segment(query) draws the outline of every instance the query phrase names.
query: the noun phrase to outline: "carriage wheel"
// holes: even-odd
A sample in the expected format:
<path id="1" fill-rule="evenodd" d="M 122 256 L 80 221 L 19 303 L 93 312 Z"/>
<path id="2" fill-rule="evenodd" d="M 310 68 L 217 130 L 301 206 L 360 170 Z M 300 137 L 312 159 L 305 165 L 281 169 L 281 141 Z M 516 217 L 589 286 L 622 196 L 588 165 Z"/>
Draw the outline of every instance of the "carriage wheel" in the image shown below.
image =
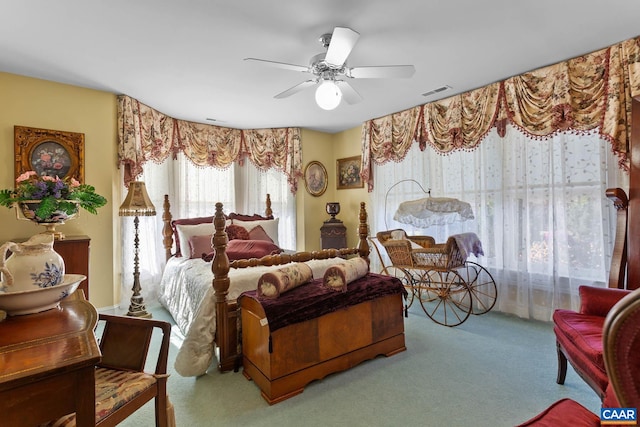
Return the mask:
<path id="1" fill-rule="evenodd" d="M 414 296 L 415 290 L 413 284 L 412 278 L 409 272 L 402 268 L 393 266 L 384 267 L 380 273 L 400 279 L 408 294 L 405 297 L 405 307 L 408 309 L 412 304 L 414 300 Z"/>
<path id="2" fill-rule="evenodd" d="M 494 280 L 490 273 L 485 268 L 478 264 L 473 262 L 467 261 L 463 267 L 457 269 L 458 272 L 466 282 L 472 294 L 473 299 L 472 314 L 478 315 L 483 314 L 491 310 L 495 305 L 497 297 L 497 288 Z"/>
<path id="3" fill-rule="evenodd" d="M 469 288 L 461 276 L 455 270 L 436 271 L 438 270 L 428 270 L 416 287 L 418 291 L 417 296 L 425 313 L 434 321 L 439 324 L 447 326 L 456 326 L 464 322 L 469 316 L 472 310 L 472 296 Z"/>

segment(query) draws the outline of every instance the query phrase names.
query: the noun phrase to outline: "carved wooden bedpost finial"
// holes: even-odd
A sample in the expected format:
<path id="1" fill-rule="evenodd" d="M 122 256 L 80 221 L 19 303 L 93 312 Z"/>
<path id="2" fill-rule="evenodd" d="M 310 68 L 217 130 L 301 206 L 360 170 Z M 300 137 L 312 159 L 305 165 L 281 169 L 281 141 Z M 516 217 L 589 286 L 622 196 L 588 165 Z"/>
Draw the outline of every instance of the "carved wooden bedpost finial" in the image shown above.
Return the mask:
<path id="1" fill-rule="evenodd" d="M 366 259 L 369 261 L 370 248 L 367 240 L 368 234 L 367 214 L 365 202 L 361 202 L 360 206 L 359 221 L 358 233 L 359 237 L 358 250 L 361 257 Z"/>
<path id="2" fill-rule="evenodd" d="M 270 195 L 271 194 L 267 193 L 266 198 L 266 203 L 265 216 L 268 218 L 273 216 L 273 212 L 271 206 L 271 202 Z"/>
<path id="3" fill-rule="evenodd" d="M 162 234 L 163 236 L 163 244 L 165 251 L 166 261 L 172 256 L 173 236 L 173 231 L 171 226 L 172 216 L 170 212 L 170 206 L 169 197 L 166 193 L 164 196 L 163 209 L 162 220 L 164 225 L 163 226 Z"/>
<path id="4" fill-rule="evenodd" d="M 609 288 L 619 288 L 624 289 L 627 282 L 625 278 L 627 274 L 628 246 L 628 209 L 629 201 L 626 192 L 620 188 L 608 188 L 605 193 L 607 198 L 612 201 L 617 211 L 616 228 L 616 232 L 611 261 L 608 285 Z"/>
<path id="5" fill-rule="evenodd" d="M 228 277 L 228 273 L 230 269 L 229 260 L 226 250 L 228 239 L 225 229 L 226 223 L 226 218 L 223 212 L 223 204 L 219 202 L 215 204 L 215 213 L 213 221 L 215 232 L 213 236 L 213 246 L 215 250 L 214 257 L 212 263 L 212 271 L 214 275 L 213 286 L 216 292 L 216 303 L 226 303 L 226 298 L 230 281 Z"/>

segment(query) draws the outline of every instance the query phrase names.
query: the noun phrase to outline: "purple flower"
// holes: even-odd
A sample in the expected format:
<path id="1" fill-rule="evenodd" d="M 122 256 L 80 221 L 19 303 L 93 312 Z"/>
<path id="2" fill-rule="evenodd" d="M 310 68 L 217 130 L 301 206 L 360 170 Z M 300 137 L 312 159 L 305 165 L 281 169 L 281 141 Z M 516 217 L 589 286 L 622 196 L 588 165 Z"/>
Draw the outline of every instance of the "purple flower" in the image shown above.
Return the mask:
<path id="1" fill-rule="evenodd" d="M 54 185 L 53 192 L 53 196 L 58 199 L 60 199 L 62 190 L 65 188 L 65 185 L 63 181 L 56 181 Z"/>
<path id="2" fill-rule="evenodd" d="M 35 199 L 41 199 L 47 196 L 47 184 L 44 182 L 39 181 L 41 182 L 36 182 L 34 186 L 38 189 L 32 193 L 31 197 Z"/>

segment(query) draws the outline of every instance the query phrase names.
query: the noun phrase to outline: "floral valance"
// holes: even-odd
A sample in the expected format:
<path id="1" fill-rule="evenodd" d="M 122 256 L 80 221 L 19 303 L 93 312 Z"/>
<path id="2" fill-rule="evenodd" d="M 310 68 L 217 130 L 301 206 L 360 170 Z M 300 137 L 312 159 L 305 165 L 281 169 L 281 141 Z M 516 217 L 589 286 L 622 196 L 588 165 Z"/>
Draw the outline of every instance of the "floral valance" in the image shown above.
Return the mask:
<path id="1" fill-rule="evenodd" d="M 118 97 L 118 120 L 119 164 L 124 166 L 124 178 L 126 186 L 142 173 L 144 164 L 149 160 L 160 164 L 170 156 L 175 157 L 180 151 L 197 166 L 209 166 L 223 169 L 228 167 L 234 162 L 242 163 L 247 157 L 257 168 L 264 169 L 274 168 L 286 174 L 292 193 L 297 191 L 297 181 L 302 175 L 302 152 L 299 128 L 258 129 L 242 130 L 197 123 L 171 118 L 151 108 L 128 96 L 122 95 Z"/>
<path id="2" fill-rule="evenodd" d="M 622 168 L 628 169 L 632 97 L 640 96 L 640 36 L 596 52 L 510 78 L 478 89 L 366 122 L 362 128 L 362 179 L 368 183 L 369 192 L 373 188 L 371 164 L 383 164 L 390 161 L 402 161 L 413 143 L 417 141 L 422 151 L 428 145 L 441 154 L 457 150 L 474 150 L 494 125 L 502 136 L 508 122 L 534 138 L 548 138 L 561 131 L 586 132 L 597 128 L 602 138 L 610 142 Z"/>

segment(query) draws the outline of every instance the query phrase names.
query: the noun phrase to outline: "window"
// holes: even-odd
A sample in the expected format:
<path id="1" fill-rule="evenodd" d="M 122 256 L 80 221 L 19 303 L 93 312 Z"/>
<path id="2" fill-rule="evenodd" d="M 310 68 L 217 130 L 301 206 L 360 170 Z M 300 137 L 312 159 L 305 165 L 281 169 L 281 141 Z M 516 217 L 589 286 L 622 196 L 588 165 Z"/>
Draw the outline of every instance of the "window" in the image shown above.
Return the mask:
<path id="1" fill-rule="evenodd" d="M 549 320 L 553 309 L 563 306 L 577 308 L 577 287 L 582 284 L 606 286 L 615 229 L 615 210 L 605 195 L 606 187 L 625 187 L 626 176 L 617 168 L 617 159 L 611 152 L 609 144 L 594 135 L 561 134 L 546 140 L 535 140 L 509 127 L 505 138 L 500 138 L 493 130 L 475 151 L 469 152 L 459 151 L 440 156 L 430 148 L 420 153 L 416 143 L 402 163 L 391 163 L 374 167 L 374 191 L 371 196 L 373 230 L 403 228 L 410 234 L 425 234 L 434 236 L 437 242 L 444 242 L 450 234 L 473 231 L 481 238 L 485 255 L 477 261 L 493 274 L 498 286 L 498 299 L 496 309 L 521 316 Z M 393 220 L 393 213 L 400 202 L 426 197 L 419 187 L 412 182 L 403 183 L 386 194 L 395 183 L 408 178 L 415 179 L 435 197 L 454 197 L 470 203 L 474 211 L 475 220 L 423 229 L 412 228 Z"/>

